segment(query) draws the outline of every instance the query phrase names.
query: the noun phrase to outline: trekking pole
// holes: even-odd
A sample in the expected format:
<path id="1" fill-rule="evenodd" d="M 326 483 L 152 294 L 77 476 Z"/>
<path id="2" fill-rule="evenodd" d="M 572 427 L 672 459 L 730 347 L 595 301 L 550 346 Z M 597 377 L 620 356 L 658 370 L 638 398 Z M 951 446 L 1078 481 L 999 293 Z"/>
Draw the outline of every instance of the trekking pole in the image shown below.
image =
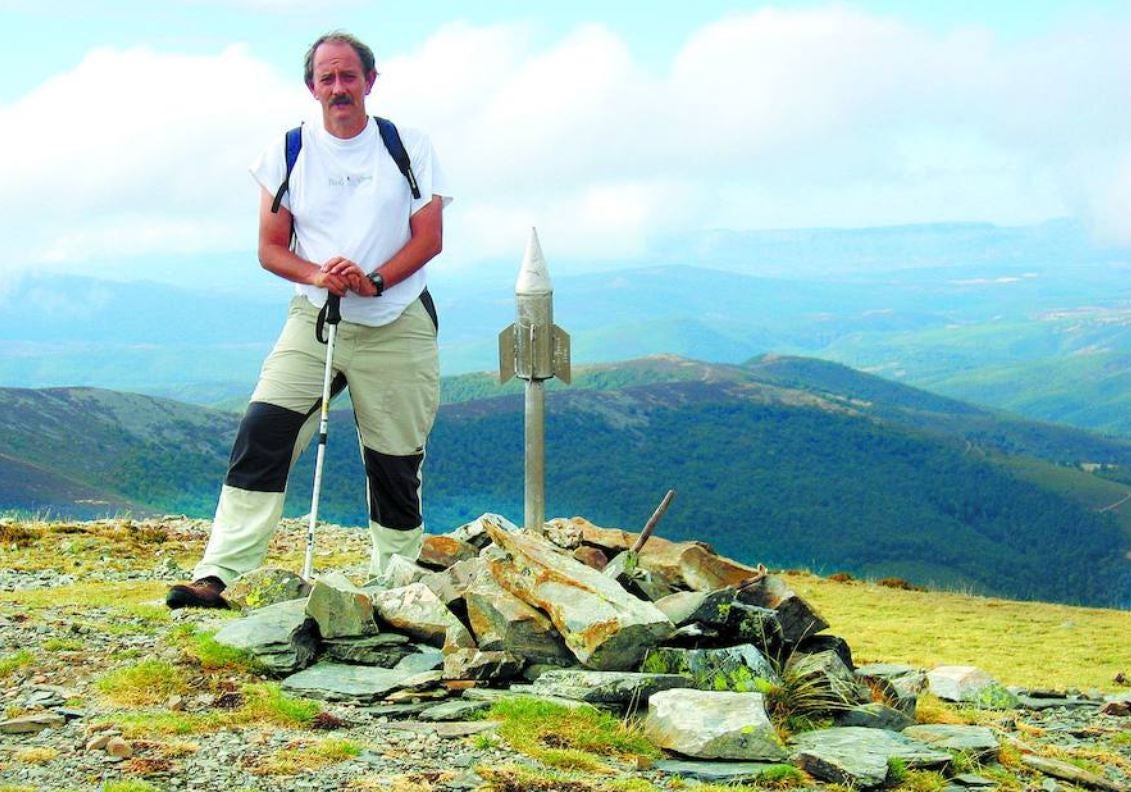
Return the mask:
<path id="1" fill-rule="evenodd" d="M 316 327 L 316 337 L 323 342 L 322 332 L 324 324 L 329 326 L 326 342 L 326 359 L 320 415 L 319 436 L 312 496 L 312 501 L 306 538 L 306 549 L 302 577 L 307 580 L 311 579 L 313 563 L 315 528 L 317 521 L 324 460 L 327 441 L 332 378 L 333 374 L 333 355 L 337 326 L 341 320 L 340 309 L 340 296 L 331 293 L 319 315 Z"/>

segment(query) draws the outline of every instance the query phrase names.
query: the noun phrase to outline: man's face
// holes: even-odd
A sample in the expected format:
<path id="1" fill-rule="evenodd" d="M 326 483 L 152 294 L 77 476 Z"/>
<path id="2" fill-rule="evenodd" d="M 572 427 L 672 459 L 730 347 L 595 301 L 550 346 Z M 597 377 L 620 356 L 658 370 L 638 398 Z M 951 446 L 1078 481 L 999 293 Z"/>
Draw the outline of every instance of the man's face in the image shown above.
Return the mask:
<path id="1" fill-rule="evenodd" d="M 313 84 L 310 88 L 312 95 L 322 104 L 324 122 L 328 129 L 351 127 L 363 122 L 367 123 L 365 100 L 376 78 L 376 72 L 365 73 L 355 50 L 348 44 L 341 42 L 325 42 L 317 48 L 313 61 Z"/>

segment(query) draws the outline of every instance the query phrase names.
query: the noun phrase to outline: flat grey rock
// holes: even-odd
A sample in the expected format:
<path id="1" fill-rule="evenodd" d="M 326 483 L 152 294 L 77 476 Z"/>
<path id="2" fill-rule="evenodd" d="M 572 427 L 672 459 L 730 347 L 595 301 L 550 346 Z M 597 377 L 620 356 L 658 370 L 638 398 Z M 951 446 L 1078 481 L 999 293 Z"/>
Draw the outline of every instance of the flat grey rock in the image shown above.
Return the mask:
<path id="1" fill-rule="evenodd" d="M 394 667 L 398 670 L 409 671 L 415 674 L 439 669 L 443 666 L 444 658 L 442 651 L 431 649 L 426 652 L 416 652 L 404 656 Z"/>
<path id="2" fill-rule="evenodd" d="M 871 703 L 856 706 L 851 709 L 837 713 L 835 719 L 838 726 L 847 726 L 899 731 L 914 725 L 915 721 L 905 713 L 899 710 L 880 703 Z"/>
<path id="3" fill-rule="evenodd" d="M 902 730 L 903 735 L 940 749 L 965 752 L 979 758 L 985 758 L 996 754 L 999 748 L 999 743 L 992 730 L 986 727 L 966 725 L 934 724 L 913 725 Z"/>
<path id="4" fill-rule="evenodd" d="M 653 693 L 674 688 L 692 687 L 689 678 L 678 674 L 654 674 L 626 672 L 563 669 L 546 671 L 534 681 L 531 687 L 536 693 L 592 703 L 610 703 L 626 705 L 633 702 L 645 703 Z"/>
<path id="5" fill-rule="evenodd" d="M 663 773 L 706 782 L 720 782 L 732 784 L 738 784 L 756 780 L 769 770 L 780 767 L 781 763 L 730 761 L 659 760 L 653 764 L 653 769 Z"/>
<path id="6" fill-rule="evenodd" d="M 306 666 L 313 660 L 317 650 L 317 640 L 314 620 L 306 616 L 304 599 L 294 599 L 266 606 L 253 611 L 243 618 L 226 622 L 215 635 L 214 639 L 217 643 L 250 652 L 263 664 L 275 673 L 289 673 Z"/>
<path id="7" fill-rule="evenodd" d="M 410 672 L 328 662 L 320 662 L 305 670 L 287 677 L 282 683 L 283 689 L 303 696 L 330 701 L 355 701 L 361 703 L 370 703 L 401 687 L 404 682 L 415 675 Z"/>
<path id="8" fill-rule="evenodd" d="M 65 723 L 65 718 L 60 714 L 45 712 L 21 716 L 0 721 L 0 733 L 9 734 L 25 734 L 36 733 L 45 729 L 62 727 Z"/>
<path id="9" fill-rule="evenodd" d="M 395 667 L 405 656 L 416 653 L 414 649 L 408 645 L 408 637 L 398 633 L 387 632 L 376 635 L 350 638 L 332 639 L 324 639 L 322 643 L 325 658 L 347 663 L 376 666 L 386 668 Z"/>
<path id="10" fill-rule="evenodd" d="M 879 786 L 886 782 L 890 759 L 899 758 L 909 769 L 943 769 L 953 760 L 951 754 L 931 748 L 923 743 L 893 732 L 859 727 L 839 727 L 805 733 L 797 736 L 791 742 L 791 760 L 801 768 L 820 780 L 863 788 Z"/>
<path id="11" fill-rule="evenodd" d="M 485 701 L 455 700 L 432 706 L 422 711 L 419 716 L 421 720 L 430 721 L 456 721 L 465 720 L 472 714 L 489 709 L 492 703 Z"/>
<path id="12" fill-rule="evenodd" d="M 655 745 L 689 757 L 701 759 L 730 759 L 752 761 L 777 761 L 786 758 L 786 753 L 766 712 L 764 698 L 760 693 L 745 693 L 706 691 L 690 689 L 674 689 L 655 693 L 650 700 L 647 714 L 642 723 L 642 731 Z"/>

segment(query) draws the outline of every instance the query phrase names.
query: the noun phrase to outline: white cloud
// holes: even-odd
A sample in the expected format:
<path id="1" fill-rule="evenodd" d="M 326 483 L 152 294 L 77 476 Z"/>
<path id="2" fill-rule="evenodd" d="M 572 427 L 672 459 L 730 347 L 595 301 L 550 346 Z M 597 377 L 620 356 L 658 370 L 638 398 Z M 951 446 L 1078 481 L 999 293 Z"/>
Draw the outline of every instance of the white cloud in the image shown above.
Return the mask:
<path id="1" fill-rule="evenodd" d="M 457 202 L 448 213 L 448 267 L 486 256 L 519 256 L 531 223 L 545 230 L 548 256 L 602 258 L 632 255 L 654 234 L 693 228 L 858 225 L 967 219 L 1019 224 L 1074 212 L 1110 239 L 1131 240 L 1131 82 L 1113 77 L 1131 72 L 1131 18 L 1009 43 L 975 27 L 939 33 L 836 5 L 803 11 L 772 9 L 730 16 L 690 33 L 668 69 L 658 73 L 641 67 L 624 41 L 600 25 L 581 26 L 539 47 L 545 33 L 529 25 L 445 26 L 414 50 L 384 60 L 370 110 L 429 130 L 456 187 Z M 71 72 L 51 78 L 15 104 L 1 107 L 0 210 L 19 232 L 9 263 L 103 257 L 118 252 L 252 248 L 256 191 L 244 169 L 262 144 L 316 107 L 292 74 L 281 75 L 239 45 L 210 56 L 171 55 L 146 49 L 93 51 Z"/>
<path id="2" fill-rule="evenodd" d="M 284 80 L 240 46 L 233 46 L 214 56 L 169 55 L 142 48 L 123 51 L 100 49 L 91 52 L 73 71 L 52 78 L 14 104 L 0 108 L 0 127 L 5 128 L 5 145 L 0 148 L 0 204 L 7 222 L 21 230 L 6 258 L 9 267 L 24 261 L 78 261 L 147 252 L 233 248 L 254 238 L 255 188 L 246 171 L 248 163 L 286 118 L 295 116 L 304 95 L 303 87 Z"/>

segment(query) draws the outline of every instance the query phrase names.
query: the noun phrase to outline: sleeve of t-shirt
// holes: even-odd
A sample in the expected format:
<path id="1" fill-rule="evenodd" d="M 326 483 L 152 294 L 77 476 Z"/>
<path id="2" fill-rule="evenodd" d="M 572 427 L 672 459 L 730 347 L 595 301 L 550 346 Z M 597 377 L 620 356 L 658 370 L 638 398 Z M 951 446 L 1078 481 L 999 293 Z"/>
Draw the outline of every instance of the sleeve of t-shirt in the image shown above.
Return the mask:
<path id="1" fill-rule="evenodd" d="M 256 159 L 251 164 L 249 170 L 254 180 L 274 198 L 285 177 L 285 135 L 279 135 L 277 140 L 265 147 Z M 281 205 L 290 211 L 289 190 L 283 196 Z"/>
<path id="2" fill-rule="evenodd" d="M 411 211 L 412 215 L 425 206 L 436 196 L 441 196 L 445 207 L 453 200 L 446 175 L 437 158 L 429 137 L 425 134 L 417 132 L 413 134 L 414 140 L 406 141 L 414 175 L 422 197 L 413 200 Z"/>

